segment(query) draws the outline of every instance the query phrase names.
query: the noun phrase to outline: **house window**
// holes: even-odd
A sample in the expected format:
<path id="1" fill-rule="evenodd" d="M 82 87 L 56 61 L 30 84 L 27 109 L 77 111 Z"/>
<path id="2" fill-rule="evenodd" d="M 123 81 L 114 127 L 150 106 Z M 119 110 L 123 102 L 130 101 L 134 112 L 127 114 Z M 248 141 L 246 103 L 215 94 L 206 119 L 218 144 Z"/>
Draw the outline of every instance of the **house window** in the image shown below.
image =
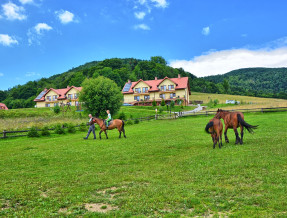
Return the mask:
<path id="1" fill-rule="evenodd" d="M 171 93 L 170 96 L 170 98 L 172 98 L 176 97 L 176 94 L 175 93 Z"/>
<path id="2" fill-rule="evenodd" d="M 166 91 L 166 85 L 162 85 L 164 86 L 161 86 L 161 91 Z"/>
<path id="3" fill-rule="evenodd" d="M 53 95 L 53 101 L 56 101 L 57 99 L 57 95 Z"/>
<path id="4" fill-rule="evenodd" d="M 173 90 L 174 89 L 174 85 L 168 85 L 168 90 Z"/>
<path id="5" fill-rule="evenodd" d="M 47 101 L 51 101 L 51 96 L 47 96 L 46 99 Z"/>
<path id="6" fill-rule="evenodd" d="M 148 92 L 148 88 L 147 87 L 143 87 L 145 88 L 142 88 L 143 93 L 147 93 Z"/>
<path id="7" fill-rule="evenodd" d="M 48 104 L 45 104 L 45 107 L 50 107 L 50 103 L 46 103 Z"/>
<path id="8" fill-rule="evenodd" d="M 74 95 L 74 99 L 77 99 L 78 98 L 78 94 L 76 92 Z"/>
<path id="9" fill-rule="evenodd" d="M 149 94 L 148 96 L 147 94 L 145 97 L 144 95 L 144 100 L 149 100 L 150 98 Z"/>
<path id="10" fill-rule="evenodd" d="M 136 101 L 140 101 L 140 97 L 138 96 L 134 96 L 134 100 Z"/>
<path id="11" fill-rule="evenodd" d="M 135 88 L 135 92 L 137 93 L 141 93 L 141 89 L 139 88 Z"/>
<path id="12" fill-rule="evenodd" d="M 160 94 L 160 98 L 165 99 L 165 94 Z"/>
<path id="13" fill-rule="evenodd" d="M 75 103 L 75 106 L 79 106 L 79 102 L 77 100 Z"/>
<path id="14" fill-rule="evenodd" d="M 68 99 L 73 99 L 73 94 L 68 94 Z"/>
<path id="15" fill-rule="evenodd" d="M 54 103 L 54 107 L 59 105 L 58 104 L 58 103 Z"/>

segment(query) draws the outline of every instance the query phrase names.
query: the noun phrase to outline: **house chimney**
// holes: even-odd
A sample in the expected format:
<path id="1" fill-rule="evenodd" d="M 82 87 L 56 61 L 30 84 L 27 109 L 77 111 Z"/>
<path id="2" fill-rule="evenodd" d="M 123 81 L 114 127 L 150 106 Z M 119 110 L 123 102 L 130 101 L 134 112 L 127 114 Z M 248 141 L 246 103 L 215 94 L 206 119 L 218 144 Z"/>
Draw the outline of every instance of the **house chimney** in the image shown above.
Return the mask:
<path id="1" fill-rule="evenodd" d="M 155 80 L 157 80 L 157 77 L 155 77 Z"/>
<path id="2" fill-rule="evenodd" d="M 178 78 L 181 78 L 181 76 L 182 75 L 178 74 Z"/>
<path id="3" fill-rule="evenodd" d="M 131 83 L 131 80 L 129 78 L 128 83 Z"/>

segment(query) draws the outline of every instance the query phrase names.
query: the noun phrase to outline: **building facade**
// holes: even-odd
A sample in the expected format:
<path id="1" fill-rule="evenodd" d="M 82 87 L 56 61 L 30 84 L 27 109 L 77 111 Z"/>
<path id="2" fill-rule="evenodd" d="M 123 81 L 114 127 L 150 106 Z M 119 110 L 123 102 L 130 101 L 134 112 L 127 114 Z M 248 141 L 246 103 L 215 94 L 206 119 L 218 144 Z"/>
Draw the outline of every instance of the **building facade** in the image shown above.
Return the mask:
<path id="1" fill-rule="evenodd" d="M 82 89 L 82 87 L 68 86 L 67 88 L 61 89 L 54 89 L 52 88 L 43 90 L 34 100 L 35 103 L 36 101 L 36 107 L 53 107 L 57 105 L 65 104 L 69 104 L 72 106 L 78 106 L 79 103 L 78 98 L 79 93 Z"/>
<path id="2" fill-rule="evenodd" d="M 172 101 L 176 101 L 178 98 L 184 105 L 188 105 L 190 92 L 188 77 L 181 77 L 178 74 L 178 78 L 170 78 L 166 77 L 163 79 L 159 79 L 144 81 L 141 78 L 139 81 L 135 82 L 128 81 L 125 85 L 122 91 L 124 98 L 124 103 L 128 104 L 137 105 L 152 105 L 153 100 L 159 105 L 163 98 L 168 105 Z"/>

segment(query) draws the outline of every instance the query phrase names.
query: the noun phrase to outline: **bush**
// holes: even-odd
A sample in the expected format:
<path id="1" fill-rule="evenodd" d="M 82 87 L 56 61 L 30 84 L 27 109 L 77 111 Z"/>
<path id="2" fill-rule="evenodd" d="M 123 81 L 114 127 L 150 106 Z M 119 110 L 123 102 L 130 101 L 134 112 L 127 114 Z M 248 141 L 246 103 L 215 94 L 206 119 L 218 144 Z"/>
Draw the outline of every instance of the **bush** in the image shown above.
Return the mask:
<path id="1" fill-rule="evenodd" d="M 50 136 L 50 133 L 47 126 L 43 128 L 41 132 L 41 135 L 44 136 Z"/>
<path id="2" fill-rule="evenodd" d="M 30 137 L 40 137 L 40 135 L 37 130 L 36 127 L 32 127 L 28 133 L 27 136 Z"/>
<path id="3" fill-rule="evenodd" d="M 55 114 L 59 114 L 61 110 L 59 106 L 57 104 L 54 108 L 54 112 Z"/>
<path id="4" fill-rule="evenodd" d="M 119 115 L 119 119 L 124 120 L 126 120 L 126 116 L 124 112 L 121 112 Z"/>
<path id="5" fill-rule="evenodd" d="M 215 107 L 219 102 L 219 101 L 220 100 L 216 99 L 213 101 Z"/>
<path id="6" fill-rule="evenodd" d="M 161 106 L 165 106 L 165 101 L 166 100 L 162 99 L 161 104 Z"/>
<path id="7" fill-rule="evenodd" d="M 134 122 L 134 124 L 137 124 L 141 121 L 139 119 L 135 119 Z"/>
<path id="8" fill-rule="evenodd" d="M 124 123 L 127 125 L 133 125 L 134 124 L 132 120 L 128 120 L 128 121 Z"/>
<path id="9" fill-rule="evenodd" d="M 160 107 L 159 109 L 159 113 L 162 113 L 164 111 L 163 107 Z"/>
<path id="10" fill-rule="evenodd" d="M 155 100 L 153 100 L 152 105 L 154 107 L 157 105 Z"/>
<path id="11" fill-rule="evenodd" d="M 85 123 L 81 123 L 79 127 L 79 131 L 82 132 L 83 132 L 87 131 L 87 127 Z"/>
<path id="12" fill-rule="evenodd" d="M 65 132 L 61 125 L 59 124 L 58 123 L 55 127 L 54 133 L 55 132 L 57 134 L 65 134 Z"/>
<path id="13" fill-rule="evenodd" d="M 66 130 L 70 133 L 75 133 L 76 131 L 76 129 L 74 125 L 72 124 L 68 124 L 68 130 Z"/>

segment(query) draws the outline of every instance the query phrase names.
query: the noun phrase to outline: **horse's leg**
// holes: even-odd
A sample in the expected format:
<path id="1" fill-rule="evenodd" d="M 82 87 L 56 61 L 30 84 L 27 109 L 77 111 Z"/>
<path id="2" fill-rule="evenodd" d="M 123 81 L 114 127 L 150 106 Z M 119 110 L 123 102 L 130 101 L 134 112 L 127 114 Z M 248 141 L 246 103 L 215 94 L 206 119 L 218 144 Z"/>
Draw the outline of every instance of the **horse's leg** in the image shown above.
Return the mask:
<path id="1" fill-rule="evenodd" d="M 121 138 L 121 130 L 119 130 L 119 138 Z"/>
<path id="2" fill-rule="evenodd" d="M 101 140 L 101 137 L 102 129 L 99 133 L 99 137 Z"/>
<path id="3" fill-rule="evenodd" d="M 106 139 L 108 139 L 107 133 L 105 129 L 104 131 L 106 136 Z"/>
<path id="4" fill-rule="evenodd" d="M 225 142 L 228 143 L 229 143 L 229 138 L 228 140 L 227 133 L 228 127 L 229 126 L 225 125 L 225 132 L 224 130 Z"/>
<path id="5" fill-rule="evenodd" d="M 243 138 L 244 132 L 244 128 L 241 124 L 240 126 L 241 134 L 240 144 L 243 144 Z"/>
<path id="6" fill-rule="evenodd" d="M 220 132 L 220 140 L 221 148 L 223 146 L 222 141 L 222 129 Z"/>
<path id="7" fill-rule="evenodd" d="M 236 139 L 235 145 L 236 143 L 237 145 L 240 141 L 239 135 L 236 127 L 233 128 L 235 133 Z"/>

